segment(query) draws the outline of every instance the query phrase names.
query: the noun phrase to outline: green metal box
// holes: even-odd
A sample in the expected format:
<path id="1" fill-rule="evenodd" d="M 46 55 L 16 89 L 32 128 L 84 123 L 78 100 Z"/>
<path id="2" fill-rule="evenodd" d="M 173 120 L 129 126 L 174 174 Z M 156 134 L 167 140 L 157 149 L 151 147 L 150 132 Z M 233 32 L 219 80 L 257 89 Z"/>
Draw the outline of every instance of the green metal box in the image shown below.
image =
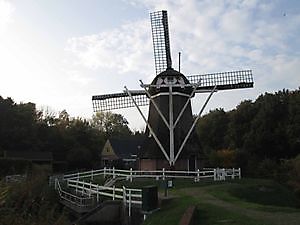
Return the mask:
<path id="1" fill-rule="evenodd" d="M 158 191 L 157 186 L 144 186 L 142 189 L 142 210 L 146 212 L 149 212 L 154 210 L 158 208 Z"/>

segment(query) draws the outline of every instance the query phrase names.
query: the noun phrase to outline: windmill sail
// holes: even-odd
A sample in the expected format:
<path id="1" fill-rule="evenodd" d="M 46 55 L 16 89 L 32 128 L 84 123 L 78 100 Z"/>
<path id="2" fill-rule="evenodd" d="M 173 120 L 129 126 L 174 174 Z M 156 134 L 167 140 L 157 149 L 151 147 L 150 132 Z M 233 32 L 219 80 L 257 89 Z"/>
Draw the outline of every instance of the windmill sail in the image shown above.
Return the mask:
<path id="1" fill-rule="evenodd" d="M 170 48 L 169 31 L 168 24 L 167 11 L 162 11 L 154 12 L 150 13 L 150 14 L 152 33 L 154 52 L 155 66 L 156 70 L 156 74 L 158 74 L 164 71 L 168 68 L 172 67 Z"/>
<path id="2" fill-rule="evenodd" d="M 236 89 L 245 88 L 252 88 L 254 83 L 252 74 L 252 70 L 242 70 L 244 71 L 239 71 L 223 72 L 207 74 L 199 75 L 195 75 L 187 76 L 187 78 L 191 84 L 195 84 L 199 82 L 200 82 L 200 84 L 197 89 L 198 90 L 209 90 L 213 89 L 216 84 L 217 91 L 218 90 Z"/>
<path id="3" fill-rule="evenodd" d="M 128 95 L 129 94 L 122 92 L 124 93 L 120 93 L 108 94 L 92 96 L 93 110 L 94 112 L 103 111 L 107 111 L 115 109 L 127 108 L 136 106 Z M 139 90 L 141 91 L 132 91 L 132 95 L 136 102 L 138 106 L 144 106 L 149 104 L 149 100 L 143 90 Z"/>
<path id="4" fill-rule="evenodd" d="M 154 170 L 165 168 L 169 165 L 171 169 L 176 164 L 176 170 L 183 170 L 187 169 L 193 171 L 203 166 L 203 151 L 194 128 L 212 94 L 217 90 L 222 90 L 246 88 L 252 88 L 254 83 L 251 70 L 236 71 L 186 76 L 172 68 L 167 11 L 157 11 L 150 14 L 153 41 L 156 76 L 150 84 L 144 84 L 141 80 L 141 86 L 145 90 L 130 91 L 125 87 L 126 93 L 120 93 L 92 96 L 94 112 L 132 107 L 136 107 L 147 125 L 145 132 L 146 136 L 144 142 L 140 147 L 139 159 L 140 169 Z M 195 119 L 192 112 L 191 100 L 196 94 L 204 92 L 211 92 Z M 148 120 L 138 106 L 144 106 L 149 104 Z"/>

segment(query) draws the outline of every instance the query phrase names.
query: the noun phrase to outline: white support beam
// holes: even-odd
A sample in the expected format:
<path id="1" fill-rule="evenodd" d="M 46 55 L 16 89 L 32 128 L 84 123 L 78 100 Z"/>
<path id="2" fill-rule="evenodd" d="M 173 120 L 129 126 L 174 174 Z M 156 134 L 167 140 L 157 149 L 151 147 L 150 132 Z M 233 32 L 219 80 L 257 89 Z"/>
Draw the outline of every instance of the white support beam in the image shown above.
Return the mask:
<path id="1" fill-rule="evenodd" d="M 183 149 L 183 148 L 191 134 L 195 126 L 208 102 L 213 94 L 216 90 L 216 86 L 217 88 L 216 84 L 210 94 L 206 100 L 199 113 L 197 117 L 194 121 L 194 122 L 191 127 L 186 136 L 177 153 L 175 158 L 174 163 L 175 163 Z"/>
<path id="2" fill-rule="evenodd" d="M 147 126 L 148 127 L 151 134 L 160 148 L 167 160 L 170 162 L 170 159 L 161 143 L 154 132 L 151 126 L 148 122 L 144 115 L 137 104 L 135 100 L 132 96 L 130 92 L 125 85 L 125 90 L 129 96 L 132 100 L 134 104 L 138 110 Z"/>
<path id="3" fill-rule="evenodd" d="M 179 121 L 185 110 L 188 105 L 188 104 L 193 96 L 197 88 L 200 84 L 201 79 L 193 88 L 193 90 L 189 97 L 184 106 L 181 110 L 174 124 L 174 128 L 175 128 Z"/>
<path id="4" fill-rule="evenodd" d="M 143 87 L 147 96 L 150 100 L 151 102 L 154 106 L 157 111 L 161 117 L 163 121 L 168 128 L 169 130 L 170 128 L 169 123 L 167 121 L 165 117 L 162 113 L 157 105 L 153 99 L 143 83 L 141 79 L 140 81 L 142 89 Z"/>

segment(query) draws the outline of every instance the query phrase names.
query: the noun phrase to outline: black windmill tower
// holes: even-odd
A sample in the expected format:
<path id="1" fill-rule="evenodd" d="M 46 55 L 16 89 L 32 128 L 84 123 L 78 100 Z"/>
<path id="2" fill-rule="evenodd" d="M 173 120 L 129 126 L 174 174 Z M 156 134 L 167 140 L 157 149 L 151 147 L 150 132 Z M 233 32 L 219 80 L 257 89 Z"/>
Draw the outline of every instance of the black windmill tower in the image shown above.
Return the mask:
<path id="1" fill-rule="evenodd" d="M 132 107 L 136 107 L 147 125 L 146 130 L 146 138 L 144 143 L 140 150 L 140 160 L 145 162 L 146 167 L 154 169 L 164 167 L 168 165 L 177 169 L 195 169 L 202 166 L 196 165 L 199 161 L 200 151 L 199 143 L 195 133 L 194 128 L 206 105 L 214 92 L 222 90 L 245 88 L 249 88 L 253 87 L 253 79 L 251 70 L 236 71 L 199 75 L 186 76 L 172 68 L 168 25 L 167 10 L 150 13 L 154 51 L 156 75 L 151 84 L 144 84 L 140 79 L 142 90 L 135 91 L 128 90 L 126 85 L 123 93 L 111 94 L 92 96 L 94 112 Z M 209 93 L 196 119 L 193 116 L 191 106 L 191 99 L 197 93 Z M 140 110 L 140 106 L 144 106 L 149 104 L 150 101 L 148 121 Z"/>

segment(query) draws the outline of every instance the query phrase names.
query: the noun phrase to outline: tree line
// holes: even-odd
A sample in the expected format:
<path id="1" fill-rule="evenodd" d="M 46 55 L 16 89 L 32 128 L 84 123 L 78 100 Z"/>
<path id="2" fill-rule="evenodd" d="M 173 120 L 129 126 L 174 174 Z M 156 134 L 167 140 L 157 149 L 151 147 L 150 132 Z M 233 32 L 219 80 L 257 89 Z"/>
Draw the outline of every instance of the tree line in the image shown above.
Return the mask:
<path id="1" fill-rule="evenodd" d="M 300 152 L 300 89 L 291 91 L 284 90 L 273 93 L 266 93 L 259 96 L 255 101 L 247 100 L 243 101 L 233 110 L 226 112 L 221 108 L 210 111 L 199 120 L 196 129 L 202 146 L 201 148 L 210 166 L 238 166 L 250 173 L 254 168 L 263 167 L 270 167 L 285 160 L 293 158 Z M 0 153 L 7 151 L 52 151 L 54 159 L 67 161 L 68 169 L 83 168 L 91 168 L 99 165 L 100 155 L 101 150 L 107 138 L 114 136 L 127 137 L 135 134 L 129 129 L 127 120 L 121 115 L 108 112 L 95 114 L 91 119 L 73 118 L 64 110 L 56 114 L 48 110 L 36 109 L 35 103 L 16 103 L 10 98 L 3 99 L 0 95 Z"/>
<path id="2" fill-rule="evenodd" d="M 0 155 L 5 151 L 51 151 L 55 160 L 67 162 L 67 169 L 87 168 L 99 167 L 100 153 L 105 142 L 110 136 L 129 136 L 133 134 L 129 128 L 127 120 L 122 115 L 109 112 L 95 114 L 92 119 L 74 118 L 70 117 L 65 109 L 57 114 L 48 110 L 38 110 L 34 103 L 23 103 L 17 104 L 10 98 L 3 99 L 0 95 Z"/>
<path id="3" fill-rule="evenodd" d="M 212 166 L 235 166 L 242 167 L 244 172 L 250 175 L 259 176 L 270 176 L 275 173 L 280 174 L 278 170 L 282 169 L 288 160 L 296 157 L 300 152 L 300 89 L 291 91 L 285 89 L 274 93 L 266 93 L 259 96 L 255 101 L 247 100 L 243 101 L 233 110 L 226 112 L 221 108 L 217 109 L 211 111 L 200 119 L 197 125 L 197 131 L 202 144 L 202 148 L 209 161 Z"/>

